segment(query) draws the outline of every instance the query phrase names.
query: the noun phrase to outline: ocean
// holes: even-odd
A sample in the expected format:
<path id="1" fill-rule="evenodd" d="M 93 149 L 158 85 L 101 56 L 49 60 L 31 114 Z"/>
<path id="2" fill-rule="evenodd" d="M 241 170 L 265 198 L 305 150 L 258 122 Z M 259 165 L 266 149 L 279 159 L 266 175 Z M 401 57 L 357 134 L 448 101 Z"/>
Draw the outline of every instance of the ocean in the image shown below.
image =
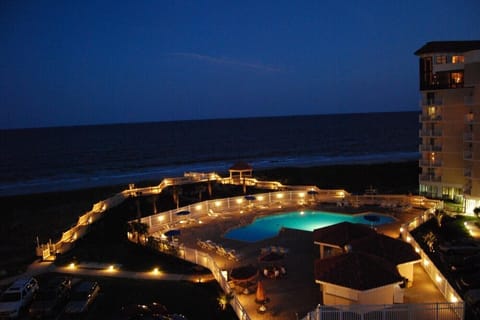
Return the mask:
<path id="1" fill-rule="evenodd" d="M 239 161 L 246 161 L 256 169 L 292 166 L 308 166 L 353 163 L 402 161 L 418 159 L 418 112 L 395 112 L 389 113 L 343 114 L 183 121 L 63 127 L 5 130 L 0 130 L 0 196 L 75 189 L 107 185 L 135 183 L 147 180 L 160 182 L 163 178 L 180 176 L 189 171 L 227 173 L 230 166 Z"/>

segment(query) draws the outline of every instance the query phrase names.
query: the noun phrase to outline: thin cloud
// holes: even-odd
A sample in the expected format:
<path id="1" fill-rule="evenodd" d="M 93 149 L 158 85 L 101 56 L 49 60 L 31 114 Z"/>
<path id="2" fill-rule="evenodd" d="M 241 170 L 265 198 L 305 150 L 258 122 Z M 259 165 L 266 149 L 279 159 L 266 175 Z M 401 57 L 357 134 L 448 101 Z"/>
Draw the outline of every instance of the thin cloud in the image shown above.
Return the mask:
<path id="1" fill-rule="evenodd" d="M 198 61 L 202 61 L 214 64 L 225 65 L 231 65 L 236 66 L 258 70 L 262 71 L 273 72 L 281 72 L 282 70 L 278 68 L 262 64 L 258 64 L 241 61 L 227 58 L 222 58 L 205 55 L 195 53 L 191 53 L 175 52 L 177 53 L 172 53 L 166 54 L 170 56 L 183 57 L 196 60 Z"/>

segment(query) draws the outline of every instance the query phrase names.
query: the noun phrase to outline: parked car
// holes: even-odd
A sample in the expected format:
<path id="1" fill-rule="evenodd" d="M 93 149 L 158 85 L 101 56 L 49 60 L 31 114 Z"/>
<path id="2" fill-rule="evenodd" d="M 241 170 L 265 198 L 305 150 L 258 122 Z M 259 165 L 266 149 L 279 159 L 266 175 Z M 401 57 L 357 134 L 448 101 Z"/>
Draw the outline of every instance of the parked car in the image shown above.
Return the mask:
<path id="1" fill-rule="evenodd" d="M 41 285 L 39 290 L 34 300 L 29 309 L 29 313 L 32 318 L 45 318 L 52 317 L 60 312 L 60 311 L 69 299 L 71 291 L 71 279 L 64 277 L 54 277 L 48 281 L 45 285 Z"/>
<path id="2" fill-rule="evenodd" d="M 65 308 L 65 314 L 74 314 L 83 313 L 87 311 L 92 303 L 98 296 L 100 291 L 100 287 L 98 283 L 93 281 L 86 281 L 84 280 L 79 283 L 72 289 L 72 293 L 70 299 Z"/>
<path id="3" fill-rule="evenodd" d="M 0 299 L 0 318 L 5 319 L 17 318 L 20 314 L 21 310 L 25 309 L 31 302 L 39 288 L 38 282 L 35 278 L 29 277 L 31 278 L 22 278 L 17 280 L 1 294 Z"/>

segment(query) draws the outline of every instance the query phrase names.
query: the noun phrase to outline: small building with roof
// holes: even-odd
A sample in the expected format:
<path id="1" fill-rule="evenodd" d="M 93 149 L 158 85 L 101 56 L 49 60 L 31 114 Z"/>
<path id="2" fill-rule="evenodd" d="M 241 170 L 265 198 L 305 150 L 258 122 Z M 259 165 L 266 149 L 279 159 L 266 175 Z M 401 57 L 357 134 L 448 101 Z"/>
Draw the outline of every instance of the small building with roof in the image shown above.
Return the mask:
<path id="1" fill-rule="evenodd" d="M 229 168 L 229 172 L 230 180 L 236 183 L 243 183 L 244 178 L 251 178 L 252 176 L 253 171 L 253 167 L 249 164 L 245 162 L 238 162 Z"/>
<path id="2" fill-rule="evenodd" d="M 337 224 L 314 230 L 313 233 L 314 244 L 319 245 L 320 251 L 320 258 L 322 259 L 331 256 L 342 254 L 346 251 L 345 247 L 349 245 L 353 240 L 376 234 L 376 231 L 367 226 L 360 224 L 356 224 L 348 222 L 342 222 Z"/>
<path id="3" fill-rule="evenodd" d="M 314 244 L 320 246 L 320 258 L 315 261 L 314 268 L 316 283 L 320 284 L 324 304 L 390 304 L 403 302 L 403 288 L 405 284 L 413 282 L 413 265 L 421 261 L 420 257 L 410 244 L 378 233 L 373 229 L 365 225 L 343 222 L 313 231 Z"/>
<path id="4" fill-rule="evenodd" d="M 317 259 L 315 262 L 315 282 L 321 285 L 323 304 L 328 305 L 373 304 L 390 304 L 403 302 L 403 293 L 400 286 L 403 284 L 403 278 L 399 273 L 394 264 L 374 255 L 362 252 L 350 252 L 345 254 L 330 257 L 323 259 Z"/>

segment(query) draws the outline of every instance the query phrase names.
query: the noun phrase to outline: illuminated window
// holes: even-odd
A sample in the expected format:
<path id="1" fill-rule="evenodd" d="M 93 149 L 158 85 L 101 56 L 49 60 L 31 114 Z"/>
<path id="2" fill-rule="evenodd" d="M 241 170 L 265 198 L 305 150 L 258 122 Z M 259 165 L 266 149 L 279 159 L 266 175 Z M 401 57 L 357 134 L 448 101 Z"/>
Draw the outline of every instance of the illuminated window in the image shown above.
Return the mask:
<path id="1" fill-rule="evenodd" d="M 459 84 L 463 82 L 463 74 L 460 72 L 453 72 L 452 71 L 451 76 L 452 83 L 457 84 Z"/>
<path id="2" fill-rule="evenodd" d="M 464 56 L 458 55 L 456 56 L 452 56 L 452 62 L 453 64 L 464 63 Z"/>
<path id="3" fill-rule="evenodd" d="M 447 62 L 447 57 L 445 56 L 436 56 L 435 59 L 436 64 L 446 64 Z"/>
<path id="4" fill-rule="evenodd" d="M 469 112 L 466 117 L 467 119 L 467 121 L 472 122 L 474 120 L 474 116 L 473 112 Z"/>
<path id="5" fill-rule="evenodd" d="M 437 108 L 434 106 L 429 106 L 427 109 L 428 116 L 433 117 L 437 116 L 436 115 Z"/>

